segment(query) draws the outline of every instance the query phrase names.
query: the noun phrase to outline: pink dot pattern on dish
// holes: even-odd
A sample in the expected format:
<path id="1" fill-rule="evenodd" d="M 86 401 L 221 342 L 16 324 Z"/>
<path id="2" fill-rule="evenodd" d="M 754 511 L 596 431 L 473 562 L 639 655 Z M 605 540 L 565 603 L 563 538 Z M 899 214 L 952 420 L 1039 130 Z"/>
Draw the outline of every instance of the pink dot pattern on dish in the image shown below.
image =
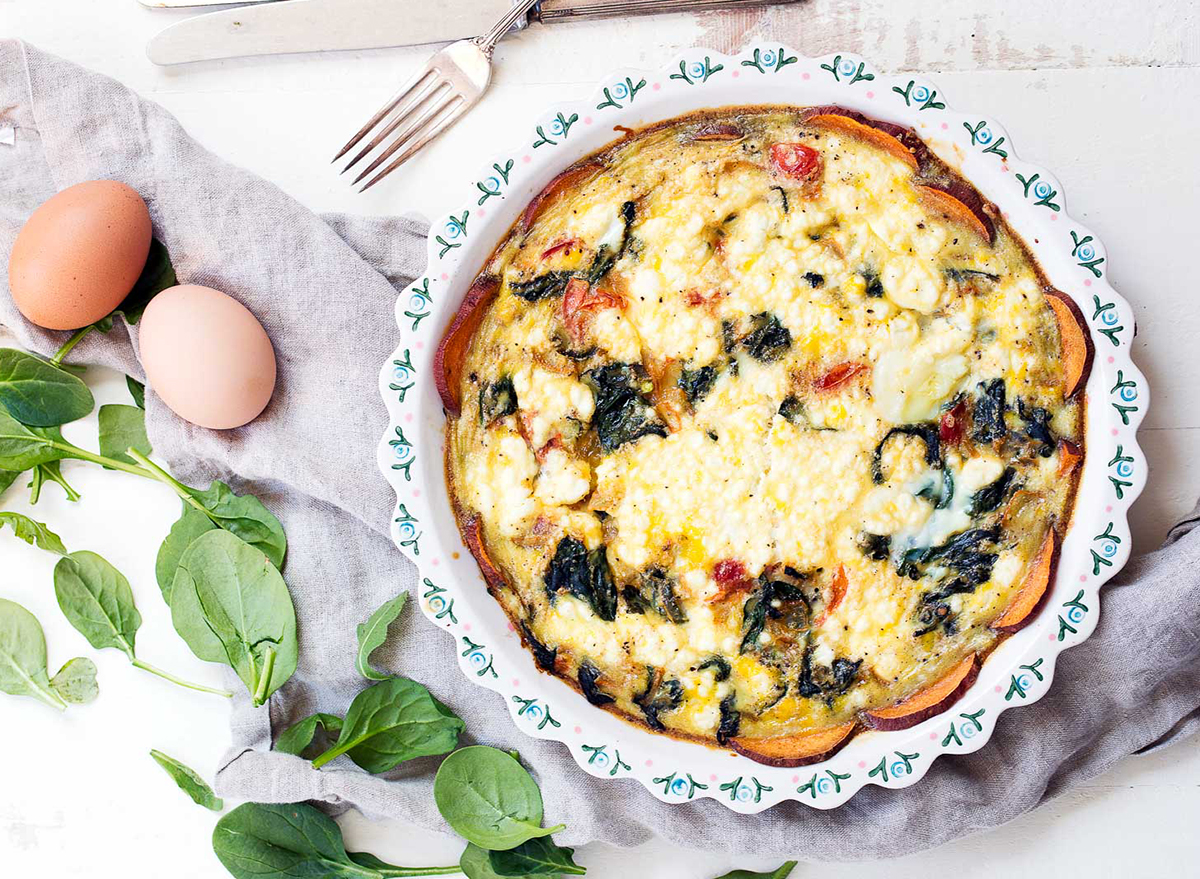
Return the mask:
<path id="1" fill-rule="evenodd" d="M 657 91 L 661 89 L 661 83 L 656 82 L 652 84 L 652 90 Z"/>
<path id="2" fill-rule="evenodd" d="M 802 79 L 806 81 L 810 79 L 811 77 L 810 73 L 806 72 L 802 74 Z"/>
<path id="3" fill-rule="evenodd" d="M 591 125 L 593 121 L 592 117 L 588 116 L 583 119 L 585 125 Z"/>

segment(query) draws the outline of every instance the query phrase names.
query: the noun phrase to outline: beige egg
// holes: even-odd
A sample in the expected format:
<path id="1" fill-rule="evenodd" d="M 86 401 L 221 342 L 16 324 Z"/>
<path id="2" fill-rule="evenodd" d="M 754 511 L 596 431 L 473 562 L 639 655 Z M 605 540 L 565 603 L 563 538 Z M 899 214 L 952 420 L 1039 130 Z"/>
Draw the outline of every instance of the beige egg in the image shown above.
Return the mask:
<path id="1" fill-rule="evenodd" d="M 139 324 L 140 355 L 148 383 L 169 408 L 186 421 L 208 428 L 225 429 L 243 426 L 261 413 L 271 398 L 276 378 L 276 362 L 273 346 L 261 324 L 249 310 L 228 295 L 208 287 L 187 284 L 165 289 L 150 302 Z"/>
<path id="2" fill-rule="evenodd" d="M 65 330 L 81 328 L 102 318 L 114 310 L 134 286 L 146 262 L 152 235 L 151 219 L 145 203 L 135 190 L 115 180 L 93 180 L 73 185 L 51 197 L 30 216 L 16 238 L 9 260 L 9 285 L 16 306 L 28 320 L 46 329 Z"/>

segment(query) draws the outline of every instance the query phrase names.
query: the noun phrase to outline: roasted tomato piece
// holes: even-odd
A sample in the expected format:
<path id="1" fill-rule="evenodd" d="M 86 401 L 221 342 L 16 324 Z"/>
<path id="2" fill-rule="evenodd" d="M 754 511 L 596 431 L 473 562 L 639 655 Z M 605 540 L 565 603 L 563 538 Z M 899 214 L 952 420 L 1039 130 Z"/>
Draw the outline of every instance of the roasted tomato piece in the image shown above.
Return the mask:
<path id="1" fill-rule="evenodd" d="M 561 252 L 568 251 L 579 247 L 581 243 L 578 238 L 568 238 L 552 245 L 541 254 L 541 259 L 546 259 L 551 256 Z"/>
<path id="2" fill-rule="evenodd" d="M 836 389 L 847 383 L 868 369 L 866 364 L 854 362 L 844 362 L 833 367 L 815 380 L 812 386 L 818 391 L 828 391 Z"/>
<path id="3" fill-rule="evenodd" d="M 725 559 L 716 563 L 713 569 L 713 577 L 718 583 L 725 584 L 739 582 L 746 579 L 747 573 L 745 566 L 740 560 L 732 559 Z"/>
<path id="4" fill-rule="evenodd" d="M 951 409 L 943 414 L 939 422 L 939 440 L 946 445 L 954 445 L 961 441 L 966 428 L 967 404 L 965 399 L 961 399 L 953 405 Z"/>
<path id="5" fill-rule="evenodd" d="M 770 146 L 769 151 L 771 162 L 774 168 L 783 175 L 799 181 L 807 181 L 812 179 L 820 168 L 820 152 L 801 143 L 778 143 Z"/>
<path id="6" fill-rule="evenodd" d="M 561 306 L 563 323 L 573 342 L 580 343 L 589 318 L 596 312 L 608 308 L 622 308 L 625 303 L 619 294 L 590 286 L 584 278 L 571 278 L 565 290 Z"/>
<path id="7" fill-rule="evenodd" d="M 842 602 L 848 590 L 848 579 L 843 566 L 839 565 L 838 569 L 832 579 L 826 594 L 825 606 L 821 614 L 814 622 L 814 626 L 820 626 L 837 608 Z"/>

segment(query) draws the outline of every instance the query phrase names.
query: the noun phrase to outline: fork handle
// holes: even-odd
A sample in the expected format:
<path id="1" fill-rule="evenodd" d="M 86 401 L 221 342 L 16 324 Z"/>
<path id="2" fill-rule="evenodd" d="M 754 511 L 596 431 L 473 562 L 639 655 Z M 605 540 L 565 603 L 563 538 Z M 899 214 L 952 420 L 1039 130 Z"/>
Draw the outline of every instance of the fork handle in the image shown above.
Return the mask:
<path id="1" fill-rule="evenodd" d="M 590 18 L 675 12 L 731 9 L 792 3 L 799 0 L 542 0 L 531 14 L 530 19 L 547 23 L 575 18 Z"/>
<path id="2" fill-rule="evenodd" d="M 480 49 L 490 57 L 492 51 L 499 40 L 516 24 L 526 18 L 531 8 L 537 4 L 538 0 L 520 0 L 513 4 L 512 8 L 499 20 L 487 34 L 474 40 Z"/>

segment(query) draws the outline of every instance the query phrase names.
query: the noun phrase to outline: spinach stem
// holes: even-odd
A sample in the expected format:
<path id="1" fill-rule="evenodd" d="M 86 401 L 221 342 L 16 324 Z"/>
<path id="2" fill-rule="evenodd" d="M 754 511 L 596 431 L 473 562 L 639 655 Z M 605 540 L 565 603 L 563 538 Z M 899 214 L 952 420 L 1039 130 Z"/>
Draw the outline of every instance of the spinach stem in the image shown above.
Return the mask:
<path id="1" fill-rule="evenodd" d="M 48 478 L 61 486 L 66 494 L 68 501 L 75 502 L 79 500 L 81 496 L 65 479 L 62 475 L 59 469 L 45 465 L 39 465 L 36 469 L 41 475 L 41 477 Z"/>
<path id="2" fill-rule="evenodd" d="M 312 763 L 313 769 L 319 769 L 326 764 L 349 749 L 349 742 L 346 748 L 341 748 L 336 743 L 325 752 L 313 759 Z"/>
<path id="3" fill-rule="evenodd" d="M 205 686 L 184 680 L 137 658 L 132 658 L 132 664 L 136 667 L 183 687 L 198 691 L 204 692 L 231 698 L 233 694 L 229 691 Z"/>
<path id="4" fill-rule="evenodd" d="M 53 356 L 50 361 L 53 366 L 60 366 L 66 355 L 84 338 L 97 327 L 93 324 L 77 331 L 67 340 Z"/>
<path id="5" fill-rule="evenodd" d="M 260 674 L 252 697 L 253 705 L 257 707 L 262 705 L 266 699 L 273 670 L 276 654 L 275 648 L 268 643 L 265 649 L 266 651 L 262 670 Z"/>
<path id="6" fill-rule="evenodd" d="M 40 497 L 41 488 L 43 483 L 43 470 L 40 464 L 32 470 L 30 488 L 31 490 L 29 503 L 35 506 Z"/>
<path id="7" fill-rule="evenodd" d="M 66 453 L 68 457 L 86 461 L 146 478 L 155 478 L 153 474 L 138 466 L 96 454 L 76 446 L 68 442 L 61 442 L 50 440 L 48 445 Z"/>
<path id="8" fill-rule="evenodd" d="M 187 486 L 180 482 L 137 450 L 131 447 L 125 453 L 140 464 L 139 473 L 143 475 L 148 475 L 172 488 L 182 500 L 202 513 L 216 524 L 217 520 L 205 506 L 195 499 Z"/>
<path id="9" fill-rule="evenodd" d="M 378 867 L 374 868 L 382 877 L 414 877 L 461 874 L 462 870 L 460 865 L 442 867 Z"/>

